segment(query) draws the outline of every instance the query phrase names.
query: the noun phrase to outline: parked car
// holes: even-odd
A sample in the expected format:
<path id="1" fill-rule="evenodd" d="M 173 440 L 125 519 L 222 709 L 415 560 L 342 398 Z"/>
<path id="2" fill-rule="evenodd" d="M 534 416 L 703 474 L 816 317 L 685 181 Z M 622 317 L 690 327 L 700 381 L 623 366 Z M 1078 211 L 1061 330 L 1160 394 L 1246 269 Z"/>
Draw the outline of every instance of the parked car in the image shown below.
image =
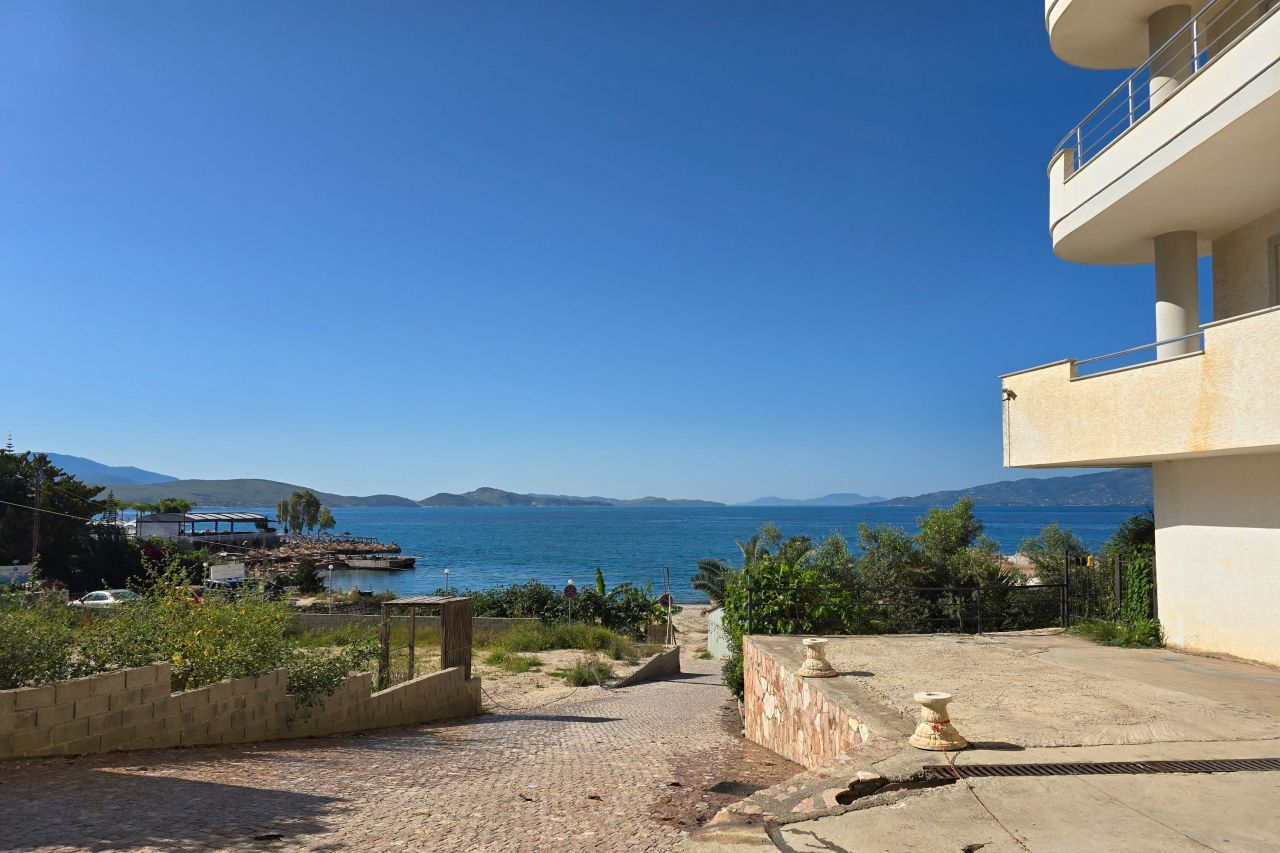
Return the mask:
<path id="1" fill-rule="evenodd" d="M 131 590 L 123 589 L 114 589 L 112 590 L 101 590 L 89 593 L 80 599 L 69 602 L 70 606 L 98 609 L 115 607 L 123 603 L 139 600 L 141 596 Z"/>

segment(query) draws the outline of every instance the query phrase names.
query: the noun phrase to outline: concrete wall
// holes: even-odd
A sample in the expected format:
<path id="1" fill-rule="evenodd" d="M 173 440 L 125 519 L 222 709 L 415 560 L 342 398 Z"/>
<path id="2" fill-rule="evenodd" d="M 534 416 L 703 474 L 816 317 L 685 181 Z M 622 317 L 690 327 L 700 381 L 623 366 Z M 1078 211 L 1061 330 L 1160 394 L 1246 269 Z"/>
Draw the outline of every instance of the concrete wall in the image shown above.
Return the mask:
<path id="1" fill-rule="evenodd" d="M 1006 466 L 1034 466 L 1141 464 L 1180 455 L 1232 452 L 1263 452 L 1280 447 L 1280 321 L 1280 308 L 1205 325 L 1205 352 L 1077 378 L 1075 363 L 1066 361 L 1002 377 L 1004 387 L 1017 395 L 1004 403 Z"/>
<path id="2" fill-rule="evenodd" d="M 1277 303 L 1271 279 L 1270 239 L 1280 234 L 1280 207 L 1269 213 L 1213 241 L 1213 310 L 1215 319 L 1223 319 L 1269 307 Z"/>
<path id="3" fill-rule="evenodd" d="M 1187 650 L 1226 654 L 1280 666 L 1280 453 L 1164 462 L 1153 464 L 1157 553 L 1157 594 L 1160 619 L 1169 645 Z"/>
<path id="4" fill-rule="evenodd" d="M 723 626 L 723 617 L 724 613 L 722 608 L 717 607 L 708 614 L 708 632 L 707 649 L 715 657 L 719 659 L 728 659 L 731 654 L 728 633 Z"/>
<path id="5" fill-rule="evenodd" d="M 619 680 L 614 686 L 623 687 L 680 673 L 680 646 L 672 646 L 656 655 L 633 673 Z"/>
<path id="6" fill-rule="evenodd" d="M 333 613 L 299 613 L 292 616 L 297 627 L 304 630 L 342 627 L 350 625 L 363 625 L 377 629 L 380 624 L 381 617 L 377 614 Z M 533 618 L 480 617 L 472 617 L 472 632 L 500 632 L 523 626 L 535 626 L 541 623 L 539 619 Z M 428 628 L 439 629 L 441 622 L 438 615 L 419 614 L 416 618 L 416 628 L 420 630 Z M 409 616 L 391 616 L 392 626 L 408 626 Z"/>
<path id="7" fill-rule="evenodd" d="M 0 758 L 96 753 L 123 750 L 234 743 L 345 732 L 478 714 L 481 706 L 479 678 L 464 679 L 461 667 L 425 675 L 375 694 L 371 692 L 372 676 L 367 673 L 352 675 L 318 705 L 300 711 L 286 691 L 288 674 L 285 670 L 223 682 L 180 693 L 170 693 L 170 664 L 164 663 L 34 687 L 0 691 Z"/>

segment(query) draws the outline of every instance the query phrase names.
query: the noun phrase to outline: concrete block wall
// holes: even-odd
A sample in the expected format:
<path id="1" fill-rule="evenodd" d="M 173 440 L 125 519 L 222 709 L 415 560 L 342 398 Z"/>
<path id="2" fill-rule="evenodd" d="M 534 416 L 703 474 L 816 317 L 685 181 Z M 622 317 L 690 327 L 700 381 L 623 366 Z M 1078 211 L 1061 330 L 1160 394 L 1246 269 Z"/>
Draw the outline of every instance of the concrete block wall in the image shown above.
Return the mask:
<path id="1" fill-rule="evenodd" d="M 370 673 L 352 674 L 329 696 L 310 708 L 298 709 L 294 698 L 287 694 L 287 671 L 282 669 L 259 676 L 230 680 L 179 693 L 170 693 L 170 664 L 164 663 L 38 686 L 0 691 L 0 759 L 95 753 L 123 750 L 247 742 L 353 731 L 472 715 L 480 713 L 480 679 L 464 679 L 461 667 L 430 673 L 374 694 Z"/>

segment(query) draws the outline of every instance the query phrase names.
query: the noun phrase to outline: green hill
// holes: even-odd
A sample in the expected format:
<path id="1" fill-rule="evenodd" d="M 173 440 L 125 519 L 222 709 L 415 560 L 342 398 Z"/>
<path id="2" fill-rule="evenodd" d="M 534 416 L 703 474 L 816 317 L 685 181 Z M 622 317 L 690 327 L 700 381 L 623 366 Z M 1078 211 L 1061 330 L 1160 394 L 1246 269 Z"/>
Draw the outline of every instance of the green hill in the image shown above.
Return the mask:
<path id="1" fill-rule="evenodd" d="M 964 489 L 934 492 L 921 495 L 899 497 L 872 505 L 935 506 L 950 505 L 961 497 L 969 496 L 979 505 L 1032 506 L 1085 506 L 1150 505 L 1152 501 L 1151 469 L 1144 467 L 1120 469 L 1080 475 L 1043 478 L 1027 478 L 985 484 Z"/>
<path id="2" fill-rule="evenodd" d="M 141 502 L 156 503 L 159 499 L 168 497 L 184 499 L 199 507 L 273 507 L 281 500 L 306 487 L 275 481 L 256 479 L 205 480 L 191 479 L 152 484 L 119 484 L 110 487 L 118 499 L 128 502 Z M 416 506 L 416 502 L 400 496 L 384 494 L 363 497 L 339 495 L 311 489 L 323 504 L 333 508 L 377 506 Z"/>

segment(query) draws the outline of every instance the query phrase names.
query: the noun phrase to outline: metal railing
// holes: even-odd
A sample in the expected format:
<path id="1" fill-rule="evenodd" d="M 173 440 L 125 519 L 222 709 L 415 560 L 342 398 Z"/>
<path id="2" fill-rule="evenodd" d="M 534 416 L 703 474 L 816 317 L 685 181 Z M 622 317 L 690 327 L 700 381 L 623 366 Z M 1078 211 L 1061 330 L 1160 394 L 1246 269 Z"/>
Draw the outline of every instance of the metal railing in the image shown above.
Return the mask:
<path id="1" fill-rule="evenodd" d="M 1191 340 L 1202 339 L 1204 333 L 1202 329 L 1185 335 L 1153 342 L 1106 354 L 1073 361 L 1077 368 L 1082 365 L 1090 364 L 1134 354 L 1166 345 Z M 1190 352 L 1202 352 L 1204 348 L 1203 341 L 1199 340 L 1199 348 Z"/>
<path id="2" fill-rule="evenodd" d="M 1212 0 L 1122 82 L 1055 146 L 1051 160 L 1068 150 L 1074 155 L 1074 171 L 1078 171 L 1125 134 L 1146 115 L 1161 105 L 1183 84 L 1202 71 L 1208 64 L 1246 36 L 1280 6 L 1278 0 Z"/>

